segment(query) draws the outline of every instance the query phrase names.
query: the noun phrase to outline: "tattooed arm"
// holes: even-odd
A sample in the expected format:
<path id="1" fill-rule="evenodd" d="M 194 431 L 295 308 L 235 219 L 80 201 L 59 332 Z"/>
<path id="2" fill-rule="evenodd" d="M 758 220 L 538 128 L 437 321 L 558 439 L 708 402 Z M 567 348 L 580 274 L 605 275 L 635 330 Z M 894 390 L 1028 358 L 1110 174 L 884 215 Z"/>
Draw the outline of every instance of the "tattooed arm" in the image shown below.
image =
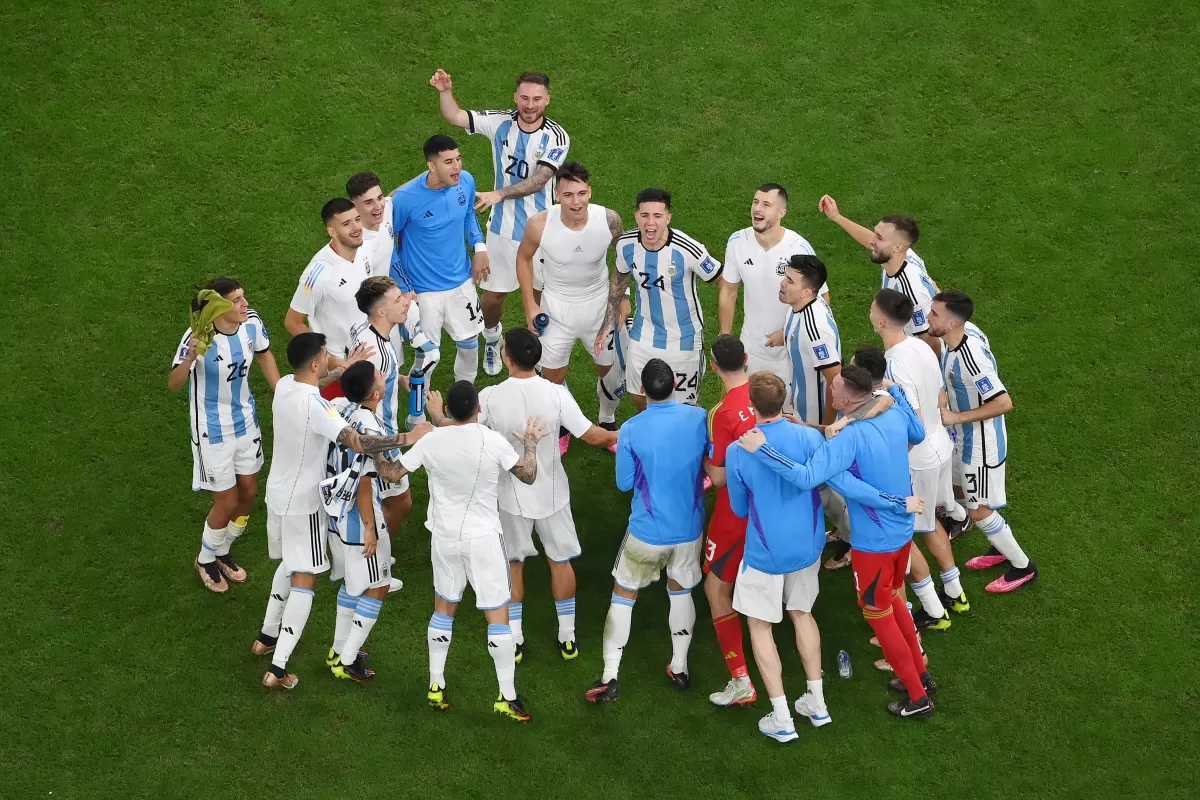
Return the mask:
<path id="1" fill-rule="evenodd" d="M 868 400 L 848 414 L 832 422 L 824 427 L 825 437 L 831 439 L 846 426 L 852 422 L 860 420 L 873 418 L 883 413 L 892 407 L 895 402 L 891 396 L 886 395 L 872 395 Z"/>
<path id="2" fill-rule="evenodd" d="M 620 215 L 615 211 L 611 209 L 606 209 L 606 219 L 612 238 L 612 242 L 610 246 L 615 246 L 616 242 L 623 232 L 623 224 Z"/>
<path id="3" fill-rule="evenodd" d="M 526 429 L 522 432 L 514 432 L 513 436 L 521 441 L 523 445 L 523 451 L 518 461 L 509 470 L 512 475 L 525 484 L 530 485 L 535 482 L 537 473 L 536 450 L 537 443 L 549 433 L 549 429 L 544 425 L 541 419 L 532 415 L 528 420 Z"/>
<path id="4" fill-rule="evenodd" d="M 374 457 L 400 447 L 409 447 L 431 430 L 432 426 L 427 423 L 419 423 L 412 431 L 388 435 L 378 435 L 362 434 L 349 425 L 343 428 L 337 438 L 337 442 L 357 452 Z M 393 478 L 383 469 L 384 460 L 380 459 L 376 466 L 381 476 L 390 482 L 396 482 L 400 478 Z"/>
<path id="5" fill-rule="evenodd" d="M 598 354 L 602 353 L 606 345 L 609 332 L 613 330 L 615 325 L 620 324 L 619 313 L 627 289 L 632 281 L 632 274 L 617 271 L 611 276 L 607 310 L 594 345 L 594 353 Z"/>
<path id="6" fill-rule="evenodd" d="M 501 199 L 519 198 L 530 195 L 545 187 L 555 174 L 556 170 L 552 167 L 543 163 L 536 166 L 533 174 L 518 183 L 498 189 L 497 192 Z"/>

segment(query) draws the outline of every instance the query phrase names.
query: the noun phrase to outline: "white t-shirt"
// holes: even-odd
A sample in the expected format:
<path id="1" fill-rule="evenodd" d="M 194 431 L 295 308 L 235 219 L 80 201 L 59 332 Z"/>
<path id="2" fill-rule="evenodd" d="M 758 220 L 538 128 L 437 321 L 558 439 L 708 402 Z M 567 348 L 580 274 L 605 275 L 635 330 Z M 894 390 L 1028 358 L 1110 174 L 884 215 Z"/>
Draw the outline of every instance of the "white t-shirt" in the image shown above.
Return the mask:
<path id="1" fill-rule="evenodd" d="M 366 259 L 364 267 L 368 268 L 371 276 L 389 276 L 395 243 L 393 223 L 393 198 L 389 195 L 384 197 L 384 208 L 383 217 L 378 231 L 372 231 L 364 226 L 363 233 L 363 244 L 356 255 L 356 264 L 362 259 Z"/>
<path id="2" fill-rule="evenodd" d="M 512 434 L 524 431 L 530 415 L 540 417 L 552 432 L 563 426 L 575 437 L 582 437 L 592 425 L 566 387 L 551 382 L 539 376 L 527 378 L 511 377 L 497 385 L 485 388 L 480 393 L 480 422 L 499 434 L 515 448 L 516 439 Z M 502 476 L 500 483 L 499 506 L 507 513 L 529 519 L 543 519 L 569 505 L 570 497 L 567 477 L 562 462 L 557 436 L 546 436 L 536 445 L 537 475 L 533 485 L 524 484 L 509 473 Z"/>
<path id="3" fill-rule="evenodd" d="M 452 425 L 436 428 L 416 442 L 399 460 L 410 474 L 423 466 L 428 472 L 429 499 L 426 526 L 435 537 L 452 541 L 501 534 L 498 510 L 498 489 L 502 473 L 511 469 L 520 458 L 504 437 L 480 424 Z"/>
<path id="4" fill-rule="evenodd" d="M 729 238 L 725 256 L 723 278 L 731 283 L 744 283 L 742 340 L 764 345 L 766 337 L 783 327 L 790 308 L 778 299 L 779 288 L 792 255 L 816 255 L 809 241 L 787 228 L 781 241 L 769 250 L 764 250 L 758 242 L 753 228 L 749 227 L 735 233 Z M 824 297 L 828 292 L 828 285 L 824 284 L 817 295 Z"/>
<path id="5" fill-rule="evenodd" d="M 939 394 L 943 387 L 943 377 L 939 359 L 923 340 L 910 336 L 886 351 L 887 367 L 886 377 L 901 386 L 909 403 L 921 418 L 925 428 L 925 440 L 909 451 L 910 468 L 916 470 L 932 469 L 946 462 L 952 455 L 953 445 L 942 423 L 938 403 Z"/>
<path id="6" fill-rule="evenodd" d="M 320 395 L 317 386 L 296 382 L 294 374 L 281 377 L 276 386 L 272 404 L 273 426 L 273 451 L 266 492 L 266 503 L 270 510 L 281 515 L 306 515 L 317 511 L 320 506 L 319 483 L 325 476 L 329 448 L 347 424 L 334 406 Z"/>
<path id="7" fill-rule="evenodd" d="M 355 295 L 363 280 L 373 275 L 370 254 L 359 255 L 364 248 L 357 249 L 354 263 L 345 260 L 334 251 L 330 245 L 326 245 L 313 258 L 303 273 L 290 304 L 290 308 L 307 316 L 311 330 L 326 335 L 328 352 L 338 358 L 345 358 L 349 351 L 351 328 L 367 318 L 357 307 Z"/>
<path id="8" fill-rule="evenodd" d="M 545 291 L 558 298 L 570 301 L 587 302 L 608 295 L 609 279 L 606 257 L 608 249 L 612 242 L 612 235 L 607 222 L 607 208 L 591 203 L 588 207 L 588 217 L 583 230 L 572 230 L 563 223 L 561 216 L 562 205 L 555 205 L 548 209 L 546 222 L 541 239 L 541 250 L 543 257 L 542 273 Z"/>

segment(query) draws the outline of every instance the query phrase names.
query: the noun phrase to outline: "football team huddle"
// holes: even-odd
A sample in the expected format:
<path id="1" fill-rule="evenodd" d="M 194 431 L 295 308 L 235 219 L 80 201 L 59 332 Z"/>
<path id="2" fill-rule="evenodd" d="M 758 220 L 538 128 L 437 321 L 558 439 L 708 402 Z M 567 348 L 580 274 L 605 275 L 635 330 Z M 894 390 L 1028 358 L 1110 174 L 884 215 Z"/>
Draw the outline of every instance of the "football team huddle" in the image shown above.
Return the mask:
<path id="1" fill-rule="evenodd" d="M 781 184 L 762 184 L 750 204 L 751 225 L 729 236 L 723 262 L 672 223 L 672 193 L 651 187 L 637 193 L 631 231 L 616 210 L 593 203 L 589 171 L 569 158 L 570 136 L 548 117 L 550 78 L 530 71 L 517 77 L 513 110 L 468 112 L 457 105 L 450 75 L 439 69 L 430 80 L 446 122 L 489 139 L 493 156 L 494 189 L 480 192 L 452 137 L 436 134 L 423 144 L 427 170 L 387 194 L 375 173 L 356 173 L 320 213 L 329 238 L 300 276 L 286 316 L 288 376 L 280 376 L 265 325 L 234 278 L 217 278 L 197 294 L 168 379 L 172 391 L 188 386 L 194 488 L 213 494 L 194 567 L 204 586 L 220 594 L 248 578 L 230 550 L 247 527 L 263 459 L 262 433 L 248 375 L 253 359 L 272 391 L 273 448 L 266 492 L 268 554 L 278 562 L 253 655 L 271 658 L 262 682 L 268 690 L 294 690 L 299 678 L 286 667 L 310 616 L 319 574 L 339 583 L 328 666 L 335 677 L 363 682 L 375 677 L 362 648 L 389 594 L 404 585 L 393 573 L 392 538 L 412 510 L 409 473 L 427 472 L 434 606 L 427 630 L 430 706 L 449 709 L 445 668 L 457 611 L 468 585 L 487 620 L 487 647 L 500 685 L 494 711 L 521 722 L 532 718 L 516 688 L 516 666 L 525 656 L 523 562 L 545 553 L 562 660 L 578 658 L 573 560 L 581 555 L 564 463 L 572 437 L 615 454 L 616 488 L 632 494 L 629 520 L 612 569 L 613 589 L 602 637 L 603 674 L 584 694 L 590 704 L 613 701 L 637 595 L 666 574 L 672 654 L 665 676 L 680 692 L 689 689 L 688 655 L 696 621 L 693 589 L 702 582 L 730 677 L 709 701 L 724 708 L 757 702 L 744 651 L 742 617 L 771 707 L 758 730 L 779 742 L 798 738 L 792 711 L 819 727 L 832 721 L 824 698 L 820 634 L 812 613 L 822 571 L 851 567 L 860 605 L 898 698 L 886 710 L 899 717 L 929 717 L 937 689 L 920 632 L 945 630 L 970 609 L 951 541 L 974 526 L 987 537 L 989 549 L 965 562 L 966 569 L 1000 571 L 986 591 L 1013 592 L 1039 575 L 1005 520 L 1006 413 L 1013 408 L 986 336 L 972 321 L 974 302 L 962 291 L 940 291 L 916 251 L 919 228 L 910 216 L 884 216 L 872 229 L 849 220 L 827 194 L 818 209 L 866 249 L 883 276 L 868 313 L 878 340 L 844 356 L 824 265 L 806 239 L 783 226 L 790 197 Z M 794 627 L 807 689 L 789 705 L 772 628 L 786 613 Z M 565 384 L 577 341 L 593 359 L 599 412 L 593 424 Z M 425 389 L 442 359 L 443 331 L 454 344 L 454 384 L 443 394 Z M 717 284 L 720 333 L 706 342 L 699 284 Z M 707 412 L 696 405 L 709 368 L 723 384 L 723 399 Z M 519 291 L 527 326 L 501 330 L 506 296 Z M 481 390 L 474 386 L 481 359 L 486 375 L 509 377 Z M 617 408 L 627 394 L 636 412 L 618 427 Z M 744 307 L 740 335 L 732 334 L 739 293 Z M 936 563 L 940 586 L 914 532 Z M 716 490 L 707 527 L 704 497 Z M 485 233 L 475 213 L 491 209 Z"/>

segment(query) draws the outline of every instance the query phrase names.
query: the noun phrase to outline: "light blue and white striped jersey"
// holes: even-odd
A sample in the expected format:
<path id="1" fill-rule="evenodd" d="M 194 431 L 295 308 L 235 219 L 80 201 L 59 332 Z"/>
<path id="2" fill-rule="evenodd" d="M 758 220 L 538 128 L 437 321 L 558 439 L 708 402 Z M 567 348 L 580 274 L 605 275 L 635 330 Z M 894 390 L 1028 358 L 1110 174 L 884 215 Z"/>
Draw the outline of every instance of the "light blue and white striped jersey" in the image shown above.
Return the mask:
<path id="1" fill-rule="evenodd" d="M 334 442 L 330 444 L 326 473 L 329 478 L 338 475 L 357 465 L 360 478 L 369 478 L 371 482 L 372 503 L 377 533 L 386 526 L 381 498 L 382 482 L 376 473 L 372 458 Z M 329 530 L 346 544 L 363 544 L 365 539 L 363 518 L 356 502 L 350 502 L 345 505 L 344 514 L 338 518 L 329 516 Z M 361 434 L 378 435 L 383 434 L 383 426 L 378 417 L 365 407 L 351 402 L 343 397 L 331 401 L 338 413 Z M 357 491 L 357 483 L 351 489 Z"/>
<path id="2" fill-rule="evenodd" d="M 966 321 L 963 325 L 964 332 L 969 336 L 972 336 L 980 340 L 984 346 L 990 348 L 990 341 L 984 332 L 974 323 L 970 321 Z"/>
<path id="3" fill-rule="evenodd" d="M 882 288 L 892 289 L 905 295 L 913 302 L 914 308 L 912 321 L 905 326 L 905 333 L 913 336 L 928 332 L 929 327 L 928 318 L 933 296 L 938 292 L 938 288 L 929 276 L 924 262 L 913 250 L 908 249 L 904 263 L 894 276 L 889 276 L 885 269 L 881 270 L 882 276 Z"/>
<path id="4" fill-rule="evenodd" d="M 371 326 L 370 322 L 365 321 L 351 328 L 351 349 L 363 343 L 375 349 L 375 353 L 368 359 L 383 376 L 385 384 L 384 396 L 377 410 L 377 416 L 381 423 L 385 434 L 392 435 L 400 431 L 398 417 L 400 384 L 399 379 L 399 359 L 390 337 L 383 336 Z"/>
<path id="5" fill-rule="evenodd" d="M 957 347 L 944 349 L 940 358 L 950 409 L 957 412 L 973 410 L 1007 392 L 999 377 L 997 364 L 984 335 L 979 330 L 979 335 L 967 333 Z M 957 454 L 963 464 L 995 467 L 1005 462 L 1007 455 L 1007 436 L 1004 414 L 981 422 L 954 425 Z"/>
<path id="6" fill-rule="evenodd" d="M 488 136 L 491 143 L 495 176 L 494 189 L 515 185 L 532 175 L 538 164 L 545 164 L 555 171 L 566 161 L 571 139 L 563 128 L 545 116 L 541 128 L 531 133 L 520 129 L 516 110 L 484 111 L 468 111 L 468 133 Z M 553 177 L 543 188 L 524 197 L 505 199 L 493 207 L 487 231 L 517 241 L 522 240 L 526 223 L 534 215 L 549 208 L 553 202 L 555 183 Z"/>
<path id="7" fill-rule="evenodd" d="M 673 227 L 669 232 L 666 244 L 658 251 L 647 251 L 642 244 L 640 231 L 636 229 L 622 234 L 616 244 L 616 268 L 619 273 L 631 275 L 638 291 L 633 326 L 630 332 L 630 340 L 662 350 L 699 351 L 703 349 L 703 314 L 697 291 L 696 277 L 708 282 L 721 272 L 721 263 L 711 256 L 702 244 Z"/>
<path id="8" fill-rule="evenodd" d="M 827 382 L 822 372 L 825 368 L 840 365 L 842 360 L 839 331 L 829 306 L 818 297 L 798 312 L 788 308 L 785 326 L 785 344 L 792 367 L 791 397 L 798 417 L 806 423 L 813 425 L 821 424 L 824 413 Z"/>
<path id="9" fill-rule="evenodd" d="M 192 441 L 198 443 L 203 440 L 216 444 L 257 431 L 259 426 L 255 401 L 251 392 L 248 377 L 251 362 L 256 354 L 269 350 L 269 337 L 265 326 L 255 310 L 249 310 L 248 320 L 229 336 L 216 331 L 212 343 L 202 358 L 193 362 L 189 378 L 189 407 Z M 171 366 L 176 367 L 185 360 L 192 331 L 189 327 L 181 339 Z"/>

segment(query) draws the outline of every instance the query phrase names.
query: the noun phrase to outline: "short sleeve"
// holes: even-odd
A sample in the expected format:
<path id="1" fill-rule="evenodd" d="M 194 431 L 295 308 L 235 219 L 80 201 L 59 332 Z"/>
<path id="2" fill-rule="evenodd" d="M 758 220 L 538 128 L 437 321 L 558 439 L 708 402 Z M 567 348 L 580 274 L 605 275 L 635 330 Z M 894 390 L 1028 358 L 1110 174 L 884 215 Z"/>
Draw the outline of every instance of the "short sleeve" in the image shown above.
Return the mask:
<path id="1" fill-rule="evenodd" d="M 632 271 L 634 264 L 634 258 L 635 244 L 633 240 L 618 241 L 618 250 L 614 265 L 618 273 L 627 274 Z"/>
<path id="2" fill-rule="evenodd" d="M 308 412 L 309 424 L 319 435 L 332 441 L 336 441 L 343 429 L 347 427 L 347 423 L 331 402 L 315 394 L 310 397 Z"/>
<path id="3" fill-rule="evenodd" d="M 1003 394 L 1007 391 L 1000 379 L 994 358 L 987 348 L 981 345 L 974 350 L 982 355 L 982 358 L 974 358 L 976 369 L 971 371 L 971 378 L 980 397 L 981 402 L 985 403 Z"/>
<path id="4" fill-rule="evenodd" d="M 315 297 L 322 274 L 326 268 L 324 263 L 317 261 L 309 265 L 302 275 L 289 305 L 291 309 L 311 317 L 315 309 Z"/>
<path id="5" fill-rule="evenodd" d="M 489 429 L 484 429 L 484 446 L 487 450 L 496 460 L 503 471 L 509 471 L 519 460 L 519 456 L 505 438 L 498 433 Z"/>
<path id="6" fill-rule="evenodd" d="M 813 351 L 815 365 L 819 370 L 841 364 L 839 335 L 831 326 L 827 315 L 814 314 L 815 326 L 818 337 L 809 343 Z"/>
<path id="7" fill-rule="evenodd" d="M 742 234 L 739 232 L 730 237 L 728 241 L 725 256 L 725 268 L 722 276 L 727 282 L 734 283 L 741 283 L 742 279 L 735 250 L 735 243 L 740 240 Z"/>
<path id="8" fill-rule="evenodd" d="M 171 368 L 175 368 L 184 362 L 188 355 L 188 345 L 192 335 L 192 330 L 189 326 L 176 349 Z"/>
<path id="9" fill-rule="evenodd" d="M 423 466 L 423 452 L 425 444 L 429 437 L 428 434 L 416 442 L 406 451 L 399 457 L 399 462 L 404 469 L 410 473 L 414 473 Z"/>
<path id="10" fill-rule="evenodd" d="M 478 420 L 479 424 L 486 426 L 490 424 L 490 419 L 488 401 L 494 387 L 490 386 L 480 390 L 478 397 L 478 403 L 480 410 Z"/>
<path id="11" fill-rule="evenodd" d="M 721 272 L 722 266 L 721 262 L 716 259 L 708 253 L 707 249 L 701 246 L 700 251 L 700 255 L 696 257 L 692 269 L 701 279 L 707 282 L 712 280 Z"/>
<path id="12" fill-rule="evenodd" d="M 269 335 L 266 327 L 260 316 L 254 311 L 250 309 L 249 317 L 253 324 L 252 346 L 255 353 L 260 354 L 268 351 L 270 347 Z"/>
<path id="13" fill-rule="evenodd" d="M 899 360 L 894 358 L 887 361 L 886 377 L 901 388 L 911 408 L 915 411 L 920 410 L 919 396 L 917 390 L 916 383 L 912 378 Z"/>
<path id="14" fill-rule="evenodd" d="M 563 129 L 557 128 L 554 142 L 551 142 L 546 152 L 537 160 L 537 164 L 545 164 L 557 171 L 567 159 L 570 145 L 569 137 Z"/>
<path id="15" fill-rule="evenodd" d="M 576 400 L 567 388 L 562 385 L 555 385 L 562 398 L 560 413 L 560 419 L 562 426 L 568 430 L 574 437 L 581 438 L 593 425 L 580 408 Z"/>
<path id="16" fill-rule="evenodd" d="M 492 138 L 503 121 L 512 119 L 512 113 L 507 111 L 467 110 L 468 120 L 467 130 L 469 135 L 482 135 Z"/>

